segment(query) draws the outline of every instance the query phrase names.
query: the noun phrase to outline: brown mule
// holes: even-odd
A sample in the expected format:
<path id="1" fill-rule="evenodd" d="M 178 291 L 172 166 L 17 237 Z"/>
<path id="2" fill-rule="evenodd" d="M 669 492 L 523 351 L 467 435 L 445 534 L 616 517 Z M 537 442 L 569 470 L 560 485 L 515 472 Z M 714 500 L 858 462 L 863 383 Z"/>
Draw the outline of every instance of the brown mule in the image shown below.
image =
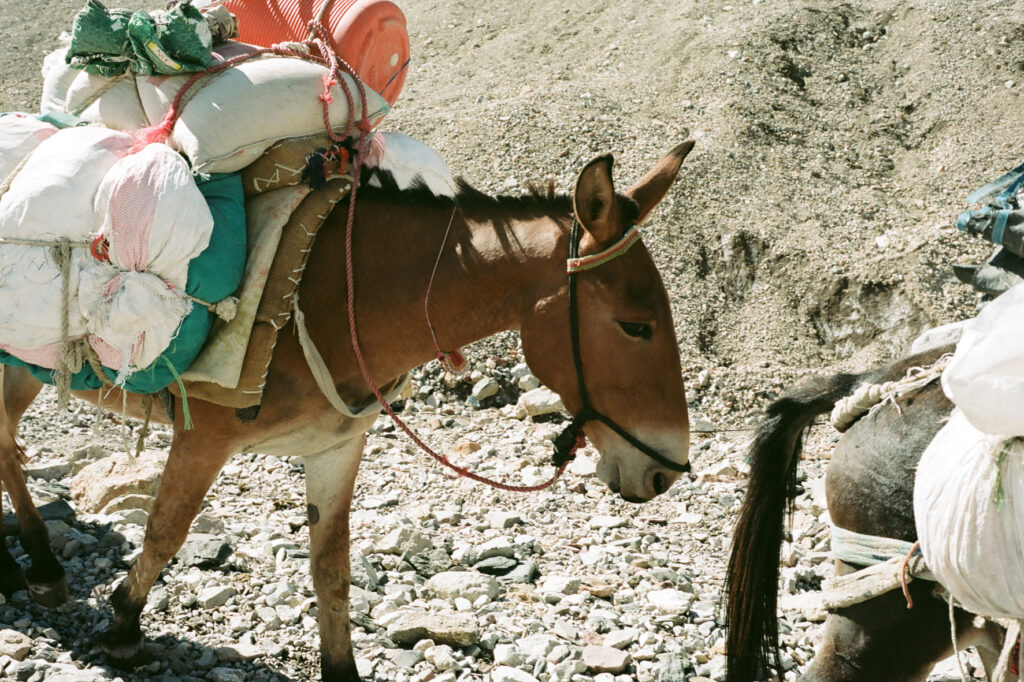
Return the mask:
<path id="1" fill-rule="evenodd" d="M 751 479 L 735 529 L 727 574 L 728 682 L 747 682 L 767 678 L 778 657 L 777 591 L 785 509 L 795 497 L 795 474 L 801 448 L 801 433 L 817 415 L 830 412 L 834 404 L 862 383 L 882 383 L 902 378 L 909 368 L 928 366 L 952 346 L 907 358 L 888 367 L 860 375 L 842 374 L 808 381 L 771 405 L 750 446 Z M 953 408 L 937 382 L 898 400 L 898 406 L 886 405 L 855 423 L 839 441 L 827 468 L 826 497 L 833 524 L 853 532 L 913 542 L 916 538 L 913 505 L 914 474 L 921 455 Z M 936 594 L 936 583 L 915 580 L 908 585 L 913 604 L 912 610 L 899 589 L 828 615 L 822 644 L 802 679 L 806 682 L 914 682 L 924 680 L 936 663 L 952 654 L 948 604 Z M 1002 628 L 992 623 L 977 624 L 972 614 L 956 608 L 955 623 L 959 647 L 976 646 L 987 669 L 991 670 L 1000 651 Z M 848 573 L 860 567 L 837 561 L 837 574 Z"/>
<path id="2" fill-rule="evenodd" d="M 192 400 L 190 406 L 195 428 L 184 430 L 178 409 L 169 456 L 138 560 L 112 596 L 114 621 L 100 642 L 112 656 L 131 659 L 143 643 L 139 617 L 155 579 L 180 547 L 210 485 L 231 455 L 242 451 L 304 457 L 311 538 L 311 570 L 319 607 L 323 680 L 357 680 L 349 627 L 349 510 L 366 431 L 376 418 L 347 419 L 331 407 L 316 385 L 294 332 L 284 329 L 274 353 L 262 406 L 254 422 L 241 423 L 230 408 Z M 572 197 L 487 197 L 466 187 L 461 193 L 447 248 L 441 258 L 431 296 L 431 318 L 444 347 L 456 348 L 502 330 L 520 330 L 525 357 L 536 375 L 559 394 L 574 415 L 584 407 L 573 355 L 566 265 L 574 216 L 580 228 L 579 256 L 598 253 L 616 244 L 632 225 L 643 222 L 668 191 L 693 142 L 678 146 L 623 195 L 616 194 L 611 177 L 612 157 L 598 157 L 583 169 Z M 639 242 L 613 260 L 579 274 L 575 282 L 579 355 L 591 410 L 613 421 L 629 438 L 597 418 L 582 426 L 601 454 L 600 479 L 626 499 L 640 503 L 666 490 L 687 466 L 689 438 L 687 411 L 677 344 L 666 291 L 647 250 Z M 364 358 L 375 381 L 382 385 L 432 359 L 436 353 L 422 310 L 424 294 L 453 206 L 424 192 L 363 187 L 358 194 L 354 231 L 355 310 Z M 337 206 L 320 232 L 299 290 L 309 334 L 322 355 L 339 394 L 351 405 L 366 405 L 372 400 L 353 353 L 346 316 L 345 241 L 347 204 Z M 12 426 L 23 411 L 38 387 L 25 371 L 8 369 L 8 433 L 0 457 L 14 459 Z M 22 522 L 29 541 L 48 549 L 45 527 Z M 104 404 L 120 409 L 122 397 L 116 390 L 103 398 Z M 670 467 L 643 453 L 629 439 L 651 449 Z M 129 414 L 140 414 L 138 399 L 130 398 Z M 17 510 L 31 520 L 34 508 Z M 96 391 L 78 395 L 95 402 Z"/>

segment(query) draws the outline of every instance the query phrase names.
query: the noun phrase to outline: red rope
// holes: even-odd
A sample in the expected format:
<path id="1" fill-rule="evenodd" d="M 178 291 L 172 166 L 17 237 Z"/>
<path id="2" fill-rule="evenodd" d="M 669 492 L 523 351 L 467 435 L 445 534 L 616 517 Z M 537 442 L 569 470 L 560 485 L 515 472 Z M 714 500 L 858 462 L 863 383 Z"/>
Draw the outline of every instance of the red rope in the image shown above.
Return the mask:
<path id="1" fill-rule="evenodd" d="M 908 585 L 907 574 L 908 564 L 914 553 L 918 551 L 920 547 L 920 541 L 916 541 L 907 554 L 900 562 L 899 571 L 900 582 L 903 594 L 907 602 L 907 609 L 913 609 L 913 601 L 909 591 Z"/>

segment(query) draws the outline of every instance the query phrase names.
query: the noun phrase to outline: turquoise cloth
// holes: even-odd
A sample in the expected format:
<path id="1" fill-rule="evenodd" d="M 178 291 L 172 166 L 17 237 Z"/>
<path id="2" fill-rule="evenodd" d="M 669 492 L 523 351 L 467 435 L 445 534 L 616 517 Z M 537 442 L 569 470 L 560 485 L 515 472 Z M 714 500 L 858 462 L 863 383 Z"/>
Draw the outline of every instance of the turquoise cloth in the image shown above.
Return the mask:
<path id="1" fill-rule="evenodd" d="M 190 262 L 186 286 L 186 293 L 208 302 L 215 302 L 235 293 L 242 280 L 246 255 L 246 232 L 244 198 L 240 173 L 211 174 L 206 180 L 197 180 L 198 187 L 206 199 L 214 219 L 214 226 L 208 247 Z M 151 366 L 133 373 L 125 381 L 125 389 L 135 393 L 153 393 L 165 388 L 192 364 L 202 348 L 212 325 L 213 313 L 197 303 L 182 322 L 175 338 L 164 352 Z M 26 363 L 0 350 L 0 363 L 26 367 L 41 383 L 54 384 L 53 370 Z M 73 390 L 97 389 L 103 384 L 87 364 L 72 377 L 71 386 Z M 117 370 L 103 368 L 112 382 L 117 375 Z"/>

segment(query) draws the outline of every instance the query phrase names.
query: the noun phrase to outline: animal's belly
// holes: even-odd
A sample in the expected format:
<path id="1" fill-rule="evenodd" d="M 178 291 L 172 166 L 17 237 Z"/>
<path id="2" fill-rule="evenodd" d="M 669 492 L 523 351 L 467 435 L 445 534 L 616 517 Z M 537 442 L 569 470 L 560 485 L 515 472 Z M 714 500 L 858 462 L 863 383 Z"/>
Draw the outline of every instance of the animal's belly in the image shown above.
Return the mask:
<path id="1" fill-rule="evenodd" d="M 259 440 L 247 444 L 241 451 L 286 457 L 314 455 L 329 450 L 366 432 L 376 419 L 376 415 L 355 419 L 346 418 L 332 410 L 330 413 L 322 414 L 314 418 L 307 418 L 284 424 L 269 433 L 260 434 Z"/>

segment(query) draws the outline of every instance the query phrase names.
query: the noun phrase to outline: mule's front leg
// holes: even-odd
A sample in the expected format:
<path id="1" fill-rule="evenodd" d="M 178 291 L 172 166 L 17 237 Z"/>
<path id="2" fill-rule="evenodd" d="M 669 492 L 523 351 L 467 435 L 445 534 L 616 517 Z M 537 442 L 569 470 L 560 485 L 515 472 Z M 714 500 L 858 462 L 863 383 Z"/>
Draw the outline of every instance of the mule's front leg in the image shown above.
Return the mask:
<path id="1" fill-rule="evenodd" d="M 311 572 L 318 603 L 322 678 L 324 682 L 357 682 L 359 678 L 352 649 L 349 612 L 350 560 L 349 513 L 357 471 L 366 435 L 361 435 L 336 449 L 312 456 L 304 457 L 311 547 Z"/>
<path id="2" fill-rule="evenodd" d="M 191 431 L 176 431 L 158 492 L 147 525 L 142 551 L 126 577 L 113 593 L 110 601 L 114 611 L 114 621 L 98 642 L 113 659 L 130 660 L 140 651 L 143 641 L 140 625 L 140 615 L 152 586 L 162 570 L 180 548 L 208 490 L 232 452 L 229 446 L 212 434 L 204 433 L 198 429 Z"/>

